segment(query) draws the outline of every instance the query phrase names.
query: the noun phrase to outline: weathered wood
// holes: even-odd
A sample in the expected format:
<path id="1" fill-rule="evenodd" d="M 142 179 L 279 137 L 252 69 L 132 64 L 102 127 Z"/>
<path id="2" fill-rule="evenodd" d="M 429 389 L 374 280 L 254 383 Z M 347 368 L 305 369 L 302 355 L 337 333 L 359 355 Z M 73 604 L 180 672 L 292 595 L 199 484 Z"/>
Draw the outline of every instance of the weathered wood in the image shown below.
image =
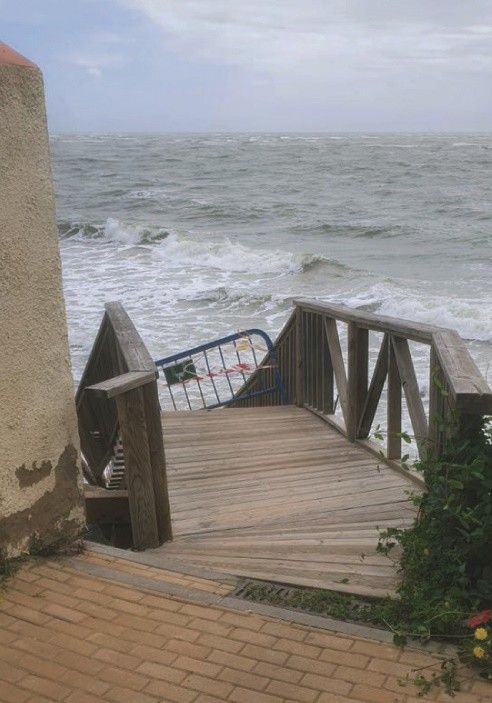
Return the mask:
<path id="1" fill-rule="evenodd" d="M 118 341 L 118 346 L 126 366 L 122 371 L 156 371 L 155 365 L 143 341 L 130 318 L 121 303 L 117 302 L 110 302 L 105 305 L 106 314 Z"/>
<path id="2" fill-rule="evenodd" d="M 84 491 L 87 520 L 87 524 L 114 523 L 130 524 L 130 516 L 128 500 L 128 492 L 125 490 L 108 490 L 98 486 L 92 486 L 84 485 Z"/>
<path id="3" fill-rule="evenodd" d="M 347 404 L 347 379 L 343 357 L 337 328 L 335 319 L 329 318 L 324 318 L 324 322 L 325 332 L 336 382 L 339 398 L 343 416 L 346 424 L 348 415 Z"/>
<path id="4" fill-rule="evenodd" d="M 433 334 L 433 348 L 444 375 L 445 380 L 458 411 L 467 414 L 492 414 L 492 392 L 486 381 L 480 372 L 460 336 L 453 330 L 438 329 Z"/>
<path id="5" fill-rule="evenodd" d="M 341 305 L 321 303 L 315 303 L 303 300 L 296 300 L 294 304 L 309 312 L 313 312 L 348 323 L 353 322 L 360 328 L 377 331 L 393 333 L 411 340 L 430 344 L 432 340 L 432 334 L 437 328 L 431 325 L 379 315 Z"/>
<path id="6" fill-rule="evenodd" d="M 347 433 L 347 437 L 352 443 L 358 437 L 358 427 L 363 410 L 367 394 L 368 376 L 368 330 L 359 328 L 355 323 L 351 322 L 348 325 L 348 369 L 347 392 L 347 416 L 346 421 Z"/>
<path id="7" fill-rule="evenodd" d="M 169 500 L 166 469 L 166 463 L 157 384 L 154 377 L 153 383 L 145 385 L 142 389 L 142 393 L 145 410 L 145 418 L 152 479 L 155 501 L 156 517 L 160 544 L 172 539 L 171 513 Z"/>
<path id="8" fill-rule="evenodd" d="M 302 310 L 298 307 L 295 311 L 295 357 L 296 371 L 295 375 L 296 381 L 296 402 L 297 406 L 302 407 L 304 400 L 304 387 L 303 340 L 303 321 Z"/>
<path id="9" fill-rule="evenodd" d="M 403 389 L 417 445 L 421 455 L 425 447 L 428 436 L 428 426 L 411 355 L 407 339 L 392 337 L 392 343 Z"/>
<path id="10" fill-rule="evenodd" d="M 160 544 L 156 512 L 156 498 L 154 491 L 152 468 L 147 436 L 146 416 L 142 388 L 137 388 L 117 396 L 116 400 L 125 460 L 126 480 L 128 491 L 134 549 L 139 550 L 156 547 Z"/>
<path id="11" fill-rule="evenodd" d="M 244 574 L 286 583 L 314 583 L 323 588 L 336 587 L 337 582 L 346 579 L 345 590 L 370 595 L 380 595 L 391 590 L 397 579 L 392 562 L 376 553 L 379 526 L 404 526 L 412 522 L 416 513 L 405 492 L 411 485 L 408 478 L 391 470 L 357 444 L 352 444 L 311 413 L 293 405 L 273 408 L 252 408 L 204 413 L 163 413 L 163 423 L 174 516 L 174 540 L 151 554 L 165 567 L 173 563 L 203 569 L 207 567 L 228 574 Z M 190 438 L 198 437 L 194 447 L 190 448 Z"/>
<path id="12" fill-rule="evenodd" d="M 384 336 L 378 356 L 364 406 L 359 423 L 358 434 L 358 438 L 367 438 L 375 416 L 388 371 L 388 358 L 389 336 L 386 332 Z"/>
<path id="13" fill-rule="evenodd" d="M 155 381 L 157 375 L 152 371 L 131 371 L 126 373 L 86 387 L 86 391 L 91 391 L 97 394 L 103 395 L 108 398 L 113 398 L 128 391 L 142 386 Z"/>
<path id="14" fill-rule="evenodd" d="M 401 405 L 402 401 L 401 382 L 397 363 L 391 337 L 390 335 L 387 341 L 388 347 L 388 375 L 387 398 L 387 448 L 386 455 L 388 459 L 401 459 L 401 422 L 402 410 Z"/>

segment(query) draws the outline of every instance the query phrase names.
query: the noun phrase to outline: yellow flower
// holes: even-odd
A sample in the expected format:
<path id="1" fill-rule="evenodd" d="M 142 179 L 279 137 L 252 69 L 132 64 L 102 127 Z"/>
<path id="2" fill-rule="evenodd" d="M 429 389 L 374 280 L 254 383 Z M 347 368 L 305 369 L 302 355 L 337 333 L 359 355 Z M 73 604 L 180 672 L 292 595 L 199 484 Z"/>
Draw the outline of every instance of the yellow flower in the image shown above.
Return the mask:
<path id="1" fill-rule="evenodd" d="M 475 646 L 472 651 L 473 651 L 473 654 L 475 657 L 480 659 L 485 657 L 485 651 L 482 647 L 478 646 Z"/>
<path id="2" fill-rule="evenodd" d="M 481 627 L 476 629 L 474 634 L 476 639 L 479 640 L 486 640 L 488 636 L 488 632 L 486 628 Z"/>

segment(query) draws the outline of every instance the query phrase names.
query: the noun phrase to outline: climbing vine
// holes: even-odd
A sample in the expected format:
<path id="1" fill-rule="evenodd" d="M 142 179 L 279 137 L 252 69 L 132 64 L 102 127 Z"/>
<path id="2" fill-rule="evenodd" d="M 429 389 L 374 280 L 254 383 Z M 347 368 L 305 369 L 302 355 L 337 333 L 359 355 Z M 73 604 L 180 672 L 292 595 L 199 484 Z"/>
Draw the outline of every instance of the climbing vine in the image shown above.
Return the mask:
<path id="1" fill-rule="evenodd" d="M 477 668 L 483 677 L 492 679 L 492 527 L 492 446 L 489 423 L 484 422 L 480 428 L 472 425 L 464 432 L 457 433 L 455 425 L 448 428 L 449 439 L 439 461 L 430 455 L 413 467 L 424 477 L 426 488 L 422 494 L 413 494 L 411 498 L 418 509 L 418 516 L 413 527 L 405 529 L 391 528 L 381 533 L 378 551 L 388 555 L 398 546 L 401 580 L 397 590 L 399 598 L 385 603 L 386 619 L 397 644 L 404 644 L 409 636 L 428 640 L 433 637 L 447 638 L 459 642 L 459 659 Z M 430 679 L 422 674 L 412 681 L 426 691 L 429 687 L 443 683 L 449 692 L 456 687 L 456 662 L 448 659 L 440 673 L 431 675 Z"/>

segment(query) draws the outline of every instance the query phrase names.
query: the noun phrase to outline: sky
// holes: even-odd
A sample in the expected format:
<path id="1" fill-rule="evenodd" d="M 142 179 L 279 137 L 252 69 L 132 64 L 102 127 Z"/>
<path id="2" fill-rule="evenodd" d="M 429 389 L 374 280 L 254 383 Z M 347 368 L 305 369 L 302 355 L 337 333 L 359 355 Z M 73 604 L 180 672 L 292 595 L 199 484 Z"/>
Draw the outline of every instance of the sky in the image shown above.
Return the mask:
<path id="1" fill-rule="evenodd" d="M 50 131 L 55 132 L 177 132 L 238 131 L 329 132 L 492 131 L 492 0 L 0 0 L 0 38 L 38 64 L 44 73 Z"/>

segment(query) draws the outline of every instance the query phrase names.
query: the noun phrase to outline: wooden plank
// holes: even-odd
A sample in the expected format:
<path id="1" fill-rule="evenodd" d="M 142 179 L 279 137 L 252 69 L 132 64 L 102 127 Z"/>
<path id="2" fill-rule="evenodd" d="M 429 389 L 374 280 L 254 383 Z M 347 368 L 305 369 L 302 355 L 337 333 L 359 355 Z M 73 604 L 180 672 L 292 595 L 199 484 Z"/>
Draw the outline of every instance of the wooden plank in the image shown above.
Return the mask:
<path id="1" fill-rule="evenodd" d="M 433 346 L 434 352 L 443 372 L 446 382 L 453 397 L 458 411 L 467 414 L 492 414 L 492 392 L 487 382 L 483 377 L 460 336 L 453 330 L 437 330 L 433 336 Z"/>
<path id="2" fill-rule="evenodd" d="M 402 411 L 401 404 L 402 400 L 401 387 L 401 381 L 391 337 L 388 338 L 388 384 L 387 407 L 387 448 L 386 455 L 388 459 L 401 459 L 401 423 Z"/>
<path id="3" fill-rule="evenodd" d="M 113 398 L 121 394 L 144 385 L 155 381 L 156 377 L 153 371 L 132 371 L 105 380 L 87 387 L 86 390 L 109 398 Z"/>
<path id="4" fill-rule="evenodd" d="M 349 441 L 354 442 L 358 435 L 358 427 L 365 403 L 367 394 L 368 378 L 368 330 L 359 328 L 353 321 L 348 324 L 348 368 L 347 391 L 347 415 L 346 419 L 347 437 Z"/>
<path id="5" fill-rule="evenodd" d="M 155 371 L 156 367 L 142 339 L 121 303 L 117 302 L 110 302 L 105 305 L 105 309 L 108 320 L 114 332 L 126 366 L 125 371 Z"/>
<path id="6" fill-rule="evenodd" d="M 357 436 L 360 438 L 367 438 L 375 416 L 388 371 L 388 357 L 389 335 L 385 334 L 382 342 L 367 395 L 361 415 Z"/>
<path id="7" fill-rule="evenodd" d="M 385 332 L 390 332 L 412 340 L 428 344 L 432 343 L 432 333 L 441 328 L 422 323 L 380 315 L 352 308 L 342 305 L 322 303 L 315 303 L 301 299 L 293 303 L 305 311 L 321 314 L 329 318 L 347 322 L 353 322 L 359 327 L 364 329 Z"/>
<path id="8" fill-rule="evenodd" d="M 159 546 L 159 537 L 157 521 L 151 462 L 147 440 L 147 429 L 142 388 L 136 388 L 116 397 L 125 462 L 126 482 L 128 491 L 134 549 L 141 550 Z"/>
<path id="9" fill-rule="evenodd" d="M 142 389 L 142 395 L 145 411 L 145 420 L 153 488 L 155 503 L 155 508 L 159 540 L 160 544 L 172 539 L 172 533 L 171 516 L 166 468 L 166 464 L 157 385 L 154 377 L 153 383 L 145 385 Z"/>
<path id="10" fill-rule="evenodd" d="M 420 451 L 424 448 L 428 433 L 428 426 L 411 355 L 407 339 L 396 337 L 392 337 L 392 346 L 394 351 L 403 390 L 405 396 L 416 441 Z"/>
<path id="11" fill-rule="evenodd" d="M 347 423 L 348 410 L 347 393 L 347 379 L 343 357 L 337 328 L 335 319 L 330 318 L 324 318 L 324 327 L 334 373 L 340 402 L 345 423 Z"/>

